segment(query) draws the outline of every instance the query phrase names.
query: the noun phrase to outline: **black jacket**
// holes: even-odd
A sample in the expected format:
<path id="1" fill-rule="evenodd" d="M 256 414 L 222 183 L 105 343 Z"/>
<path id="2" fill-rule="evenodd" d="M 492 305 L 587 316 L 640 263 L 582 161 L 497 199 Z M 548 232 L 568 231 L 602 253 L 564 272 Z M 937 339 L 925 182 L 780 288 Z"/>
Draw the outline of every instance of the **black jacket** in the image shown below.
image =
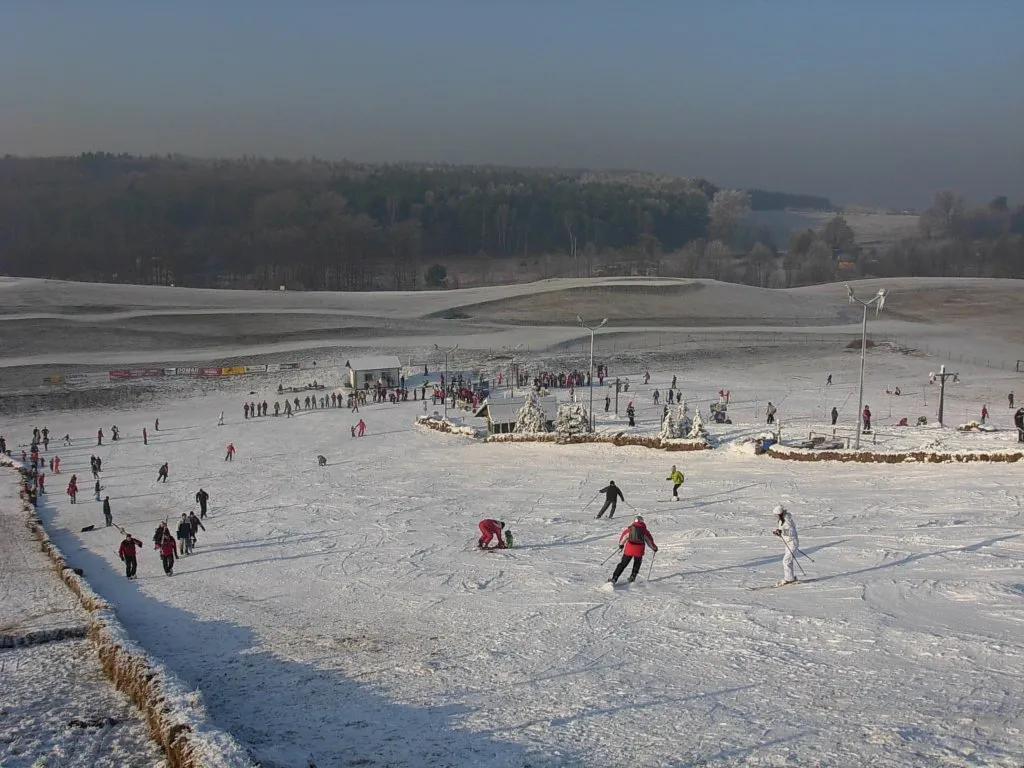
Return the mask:
<path id="1" fill-rule="evenodd" d="M 624 497 L 620 489 L 614 485 L 610 485 L 598 491 L 605 494 L 607 500 L 612 501 L 617 498 L 625 501 Z"/>
<path id="2" fill-rule="evenodd" d="M 209 494 L 204 490 L 202 490 L 196 494 L 195 498 L 197 503 L 204 505 L 206 504 L 209 498 Z"/>
<path id="3" fill-rule="evenodd" d="M 180 522 L 177 528 L 176 535 L 178 539 L 192 538 L 192 528 L 187 519 Z"/>

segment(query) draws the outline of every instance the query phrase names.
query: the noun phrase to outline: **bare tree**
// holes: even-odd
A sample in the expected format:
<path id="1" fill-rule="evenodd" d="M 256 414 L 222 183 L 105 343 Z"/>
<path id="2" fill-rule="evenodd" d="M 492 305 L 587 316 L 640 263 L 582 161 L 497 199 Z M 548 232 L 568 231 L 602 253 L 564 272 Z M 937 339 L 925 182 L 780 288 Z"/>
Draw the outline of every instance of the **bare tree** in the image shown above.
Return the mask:
<path id="1" fill-rule="evenodd" d="M 730 243 L 736 225 L 750 212 L 750 195 L 744 190 L 719 190 L 715 195 L 709 207 L 710 231 L 711 237 Z"/>
<path id="2" fill-rule="evenodd" d="M 853 248 L 855 241 L 855 234 L 842 214 L 838 214 L 828 221 L 821 233 L 821 240 L 832 250 L 833 254 L 843 251 L 847 251 Z"/>

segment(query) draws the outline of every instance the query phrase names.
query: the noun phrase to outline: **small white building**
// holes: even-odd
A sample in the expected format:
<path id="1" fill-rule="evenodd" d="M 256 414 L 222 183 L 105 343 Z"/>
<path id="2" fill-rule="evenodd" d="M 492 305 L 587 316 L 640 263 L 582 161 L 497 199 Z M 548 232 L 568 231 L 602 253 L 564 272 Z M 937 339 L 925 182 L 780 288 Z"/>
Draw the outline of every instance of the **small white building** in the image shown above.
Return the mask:
<path id="1" fill-rule="evenodd" d="M 506 398 L 489 398 L 483 402 L 474 414 L 475 417 L 487 419 L 488 434 L 499 434 L 513 432 L 519 412 L 526 401 L 526 397 Z M 549 430 L 553 430 L 557 418 L 558 404 L 557 398 L 552 395 L 538 397 L 539 404 L 545 415 L 545 422 Z"/>
<path id="2" fill-rule="evenodd" d="M 352 358 L 346 362 L 346 366 L 349 370 L 349 386 L 354 389 L 364 389 L 368 386 L 373 387 L 380 381 L 391 387 L 399 386 L 400 380 L 401 363 L 397 356 L 375 356 L 377 357 Z"/>

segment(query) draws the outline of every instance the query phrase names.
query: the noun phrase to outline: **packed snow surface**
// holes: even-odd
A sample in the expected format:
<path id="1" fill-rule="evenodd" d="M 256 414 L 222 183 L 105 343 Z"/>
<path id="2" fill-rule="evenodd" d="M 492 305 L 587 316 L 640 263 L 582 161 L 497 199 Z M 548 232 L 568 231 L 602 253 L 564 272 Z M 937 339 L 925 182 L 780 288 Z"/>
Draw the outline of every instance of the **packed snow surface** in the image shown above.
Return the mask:
<path id="1" fill-rule="evenodd" d="M 23 441 L 33 424 L 73 436 L 71 448 L 50 444 L 64 459 L 62 479 L 77 471 L 85 500 L 70 506 L 55 475 L 42 513 L 55 540 L 117 612 L 130 633 L 187 682 L 200 688 L 213 719 L 253 748 L 263 765 L 531 766 L 825 765 L 830 766 L 1021 766 L 1024 755 L 1024 543 L 1019 464 L 913 465 L 798 463 L 758 456 L 744 439 L 762 432 L 767 399 L 778 405 L 785 440 L 828 429 L 825 419 L 832 404 L 842 408 L 841 434 L 849 435 L 856 406 L 856 354 L 824 360 L 772 359 L 656 372 L 646 388 L 636 368 L 612 372 L 630 376 L 638 413 L 638 431 L 657 435 L 660 410 L 651 399 L 678 372 L 682 393 L 722 447 L 693 454 L 604 445 L 490 444 L 415 428 L 420 402 L 301 412 L 296 418 L 242 419 L 244 400 L 275 400 L 276 378 L 238 382 L 238 393 L 200 394 L 141 410 L 49 413 L 4 426 L 13 445 Z M 937 388 L 926 381 L 934 360 L 872 354 L 867 392 L 882 433 L 864 439 L 902 445 L 1015 447 L 1005 392 L 1014 386 L 1010 375 L 963 370 L 964 383 L 948 390 L 947 418 L 973 417 L 985 397 L 1000 432 L 982 435 L 894 428 L 898 416 L 934 415 Z M 165 577 L 149 543 L 156 523 L 192 509 L 200 485 L 210 493 L 210 512 L 196 550 Z M 104 493 L 110 495 L 116 520 L 145 542 L 137 581 L 126 581 L 116 554 L 120 535 L 102 526 L 100 504 L 89 500 L 89 454 L 102 456 Z M 642 513 L 661 550 L 645 559 L 638 582 L 614 589 L 605 583 L 615 565 L 619 533 L 636 512 Z M 789 508 L 799 528 L 804 583 L 772 590 L 782 574 L 783 543 L 770 534 L 779 502 Z M 512 551 L 477 552 L 478 520 L 503 519 L 516 534 Z M 613 520 L 596 520 L 597 491 L 613 478 L 626 495 Z M 732 425 L 711 424 L 706 406 L 720 388 L 730 388 Z M 596 390 L 600 430 L 629 429 L 603 405 L 605 389 Z M 687 475 L 679 503 L 670 501 L 669 470 L 674 463 Z M 95 430 L 115 424 L 125 439 L 96 447 Z M 885 386 L 895 381 L 905 394 L 880 400 Z M 170 482 L 157 484 L 157 467 L 169 461 Z M 361 417 L 368 435 L 352 439 L 349 429 Z M 223 460 L 229 441 L 239 450 L 233 462 Z M 834 389 L 822 386 L 829 370 L 836 371 Z"/>
<path id="2" fill-rule="evenodd" d="M 0 647 L 0 766 L 7 768 L 47 768 L 59 766 L 89 766 L 93 768 L 151 768 L 165 765 L 159 747 L 152 741 L 139 711 L 105 678 L 93 646 L 83 637 L 88 619 L 72 593 L 59 579 L 52 564 L 26 526 L 17 491 L 16 475 L 6 466 L 0 468 L 0 633 L 5 647 Z"/>

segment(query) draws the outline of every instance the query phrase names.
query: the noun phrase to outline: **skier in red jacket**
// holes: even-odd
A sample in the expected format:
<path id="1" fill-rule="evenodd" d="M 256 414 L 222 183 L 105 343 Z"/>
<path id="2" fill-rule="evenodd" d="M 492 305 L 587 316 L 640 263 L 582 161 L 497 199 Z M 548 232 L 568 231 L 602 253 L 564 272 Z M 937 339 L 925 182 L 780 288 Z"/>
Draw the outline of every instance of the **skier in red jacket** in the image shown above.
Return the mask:
<path id="1" fill-rule="evenodd" d="M 505 526 L 505 522 L 492 519 L 484 519 L 479 522 L 479 528 L 481 536 L 478 542 L 478 547 L 482 549 L 487 549 L 492 538 L 497 538 L 498 543 L 497 548 L 505 548 L 502 533 Z"/>
<path id="2" fill-rule="evenodd" d="M 612 576 L 608 582 L 615 584 L 628 564 L 632 560 L 632 570 L 628 581 L 633 582 L 639 573 L 644 555 L 646 546 L 650 546 L 655 553 L 659 550 L 652 536 L 648 530 L 642 516 L 638 515 L 630 526 L 623 530 L 619 540 L 619 548 L 623 551 L 623 555 Z"/>
<path id="3" fill-rule="evenodd" d="M 126 533 L 118 552 L 120 559 L 125 563 L 126 569 L 126 578 L 131 579 L 136 578 L 137 561 L 136 556 L 136 548 L 143 546 L 141 541 Z"/>

